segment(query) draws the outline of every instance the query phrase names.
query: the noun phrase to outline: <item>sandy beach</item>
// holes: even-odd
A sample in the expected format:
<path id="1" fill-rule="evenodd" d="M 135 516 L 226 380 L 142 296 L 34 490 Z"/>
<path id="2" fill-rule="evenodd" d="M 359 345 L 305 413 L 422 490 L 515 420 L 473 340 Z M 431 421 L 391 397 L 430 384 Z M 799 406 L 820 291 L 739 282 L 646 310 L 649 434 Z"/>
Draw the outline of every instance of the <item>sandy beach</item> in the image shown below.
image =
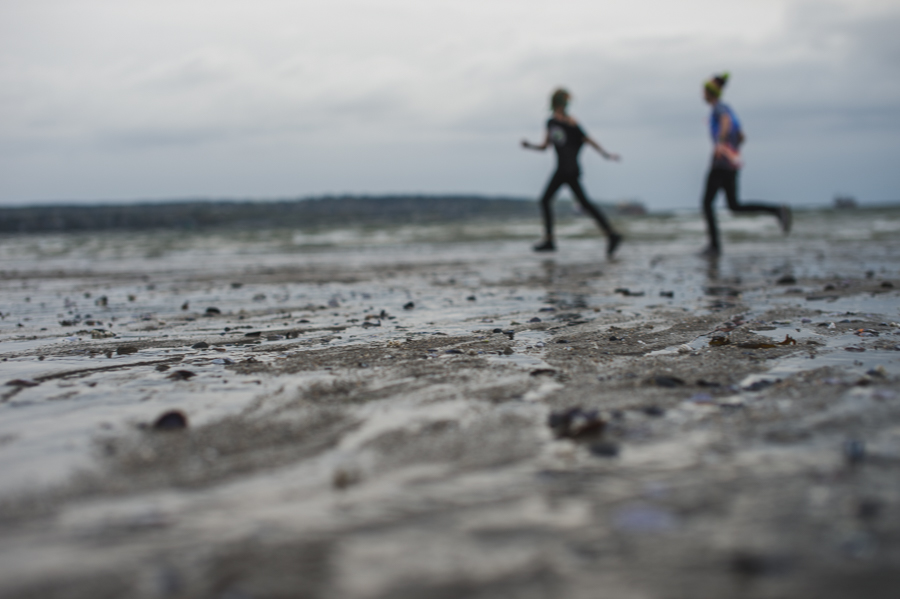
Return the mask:
<path id="1" fill-rule="evenodd" d="M 603 241 L 584 217 L 562 220 L 558 253 L 531 254 L 538 220 L 303 231 L 89 233 L 0 237 L 0 597 L 426 598 L 449 597 L 665 598 L 895 597 L 900 582 L 900 209 L 797 212 L 792 236 L 784 238 L 771 217 L 723 218 L 725 256 L 713 263 L 698 257 L 704 226 L 698 214 L 621 219 L 628 240 L 614 262 L 603 259 Z"/>

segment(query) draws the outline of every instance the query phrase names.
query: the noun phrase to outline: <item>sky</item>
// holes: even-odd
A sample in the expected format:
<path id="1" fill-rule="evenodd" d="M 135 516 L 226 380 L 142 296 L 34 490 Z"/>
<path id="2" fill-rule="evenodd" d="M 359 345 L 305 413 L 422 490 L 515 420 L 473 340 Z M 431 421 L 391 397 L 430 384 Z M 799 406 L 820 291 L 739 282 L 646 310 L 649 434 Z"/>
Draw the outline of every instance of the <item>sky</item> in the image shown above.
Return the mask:
<path id="1" fill-rule="evenodd" d="M 476 194 L 538 198 L 555 165 L 554 153 L 522 150 L 520 140 L 542 141 L 551 91 L 564 85 L 573 95 L 570 111 L 592 138 L 624 159 L 610 163 L 588 147 L 582 153 L 583 184 L 591 198 L 608 201 L 638 199 L 654 210 L 697 206 L 711 150 L 701 83 L 713 74 L 727 69 L 732 74 L 723 98 L 740 117 L 747 139 L 740 182 L 742 197 L 804 205 L 829 205 L 836 194 L 854 195 L 862 205 L 900 201 L 900 4 L 897 0 L 540 0 L 35 0 L 0 0 L 0 205 L 113 202 L 191 198 L 262 199 L 351 194 Z"/>

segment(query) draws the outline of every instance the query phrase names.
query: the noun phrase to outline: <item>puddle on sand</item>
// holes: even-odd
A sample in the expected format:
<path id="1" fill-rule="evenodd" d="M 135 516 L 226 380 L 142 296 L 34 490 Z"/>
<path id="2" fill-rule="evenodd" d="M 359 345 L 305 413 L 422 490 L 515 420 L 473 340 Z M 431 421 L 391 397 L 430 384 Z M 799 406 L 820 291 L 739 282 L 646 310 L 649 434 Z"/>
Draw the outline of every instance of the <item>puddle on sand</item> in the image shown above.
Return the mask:
<path id="1" fill-rule="evenodd" d="M 889 375 L 900 375 L 900 351 L 884 350 L 867 348 L 863 351 L 848 351 L 847 347 L 854 348 L 861 347 L 866 340 L 871 342 L 872 338 L 862 338 L 854 334 L 824 335 L 814 331 L 785 326 L 780 326 L 772 330 L 758 330 L 754 333 L 768 336 L 777 341 L 783 340 L 787 334 L 797 340 L 812 339 L 823 345 L 815 347 L 815 354 L 794 355 L 778 360 L 773 368 L 767 373 L 770 377 L 787 376 L 800 372 L 828 366 L 841 367 L 852 373 L 863 374 L 867 371 L 882 366 Z M 896 329 L 885 332 L 887 336 L 893 337 Z M 800 326 L 816 326 L 812 322 Z M 877 315 L 870 314 L 868 316 L 877 319 Z M 802 350 L 802 346 L 797 347 Z"/>
<path id="2" fill-rule="evenodd" d="M 883 368 L 886 374 L 890 376 L 900 376 L 900 351 L 888 351 L 870 350 L 860 353 L 837 350 L 830 353 L 822 353 L 812 358 L 807 355 L 790 357 L 779 361 L 776 366 L 771 369 L 766 373 L 769 378 L 785 377 L 805 371 L 828 366 L 840 367 L 850 373 L 861 375 L 873 369 Z"/>
<path id="3" fill-rule="evenodd" d="M 512 364 L 523 369 L 531 370 L 536 369 L 553 369 L 540 357 L 544 352 L 543 348 L 545 341 L 549 338 L 549 334 L 544 331 L 532 330 L 517 332 L 511 345 L 515 352 L 509 355 L 492 355 L 486 356 L 489 362 L 508 365 Z"/>

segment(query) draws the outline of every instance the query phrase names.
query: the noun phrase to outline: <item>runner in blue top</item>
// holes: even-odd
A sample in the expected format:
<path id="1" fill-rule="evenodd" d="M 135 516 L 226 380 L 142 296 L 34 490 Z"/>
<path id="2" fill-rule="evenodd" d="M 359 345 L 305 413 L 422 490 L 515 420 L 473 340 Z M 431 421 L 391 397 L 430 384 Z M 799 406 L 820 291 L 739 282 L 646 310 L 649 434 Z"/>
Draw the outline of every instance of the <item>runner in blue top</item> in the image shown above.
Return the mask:
<path id="1" fill-rule="evenodd" d="M 714 147 L 711 166 L 707 178 L 702 204 L 707 226 L 709 244 L 702 254 L 711 257 L 717 257 L 721 252 L 721 244 L 713 206 L 717 194 L 720 189 L 724 190 L 729 209 L 734 212 L 766 212 L 778 217 L 783 232 L 786 234 L 790 231 L 792 219 L 790 208 L 786 205 L 778 206 L 760 203 L 748 204 L 740 204 L 738 200 L 737 187 L 737 175 L 741 167 L 740 148 L 744 140 L 743 130 L 737 117 L 730 107 L 719 100 L 730 74 L 724 73 L 704 82 L 704 99 L 712 108 L 710 119 L 710 131 Z"/>
<path id="2" fill-rule="evenodd" d="M 622 236 L 616 232 L 600 210 L 588 200 L 580 184 L 580 169 L 578 163 L 578 154 L 585 143 L 595 148 L 604 158 L 616 161 L 621 160 L 617 154 L 609 153 L 587 135 L 578 124 L 566 111 L 570 95 L 565 89 L 557 89 L 551 97 L 552 116 L 547 122 L 547 131 L 543 143 L 539 145 L 532 144 L 524 139 L 521 143 L 524 148 L 544 151 L 552 143 L 557 154 L 557 168 L 547 185 L 541 203 L 545 234 L 543 242 L 534 246 L 534 250 L 540 252 L 555 250 L 552 203 L 556 193 L 563 184 L 568 185 L 579 203 L 587 213 L 591 215 L 607 236 L 607 257 L 611 258 L 622 240 Z"/>

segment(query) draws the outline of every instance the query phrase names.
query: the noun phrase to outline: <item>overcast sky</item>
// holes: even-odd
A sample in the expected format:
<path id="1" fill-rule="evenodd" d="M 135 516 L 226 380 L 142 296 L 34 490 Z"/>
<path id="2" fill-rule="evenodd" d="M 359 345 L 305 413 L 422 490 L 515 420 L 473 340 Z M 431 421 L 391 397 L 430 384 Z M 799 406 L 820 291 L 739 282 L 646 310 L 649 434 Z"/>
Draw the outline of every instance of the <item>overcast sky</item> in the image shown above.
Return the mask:
<path id="1" fill-rule="evenodd" d="M 710 151 L 701 86 L 705 78 L 725 68 L 733 74 L 724 96 L 741 118 L 748 138 L 741 182 L 743 196 L 804 204 L 829 204 L 836 193 L 855 195 L 862 204 L 900 200 L 900 6 L 896 0 L 632 0 L 624 1 L 440 0 L 0 0 L 0 204 L 187 198 L 276 198 L 326 194 L 455 193 L 537 197 L 554 167 L 554 156 L 521 150 L 519 140 L 541 141 L 552 88 L 564 84 L 574 96 L 570 109 L 590 135 L 625 158 L 616 165 L 586 147 L 581 158 L 585 189 L 597 200 L 640 199 L 653 209 L 697 206 Z"/>

